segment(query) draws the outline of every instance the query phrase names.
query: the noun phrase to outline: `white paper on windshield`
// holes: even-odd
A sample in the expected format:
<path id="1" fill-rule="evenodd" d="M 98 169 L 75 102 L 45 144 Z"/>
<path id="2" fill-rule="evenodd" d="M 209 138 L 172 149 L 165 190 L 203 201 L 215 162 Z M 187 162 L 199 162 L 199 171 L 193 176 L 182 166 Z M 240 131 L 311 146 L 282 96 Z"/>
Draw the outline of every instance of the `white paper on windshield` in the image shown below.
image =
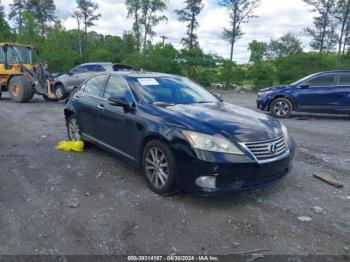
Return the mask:
<path id="1" fill-rule="evenodd" d="M 143 86 L 156 86 L 160 85 L 158 81 L 154 78 L 138 78 L 138 82 Z"/>

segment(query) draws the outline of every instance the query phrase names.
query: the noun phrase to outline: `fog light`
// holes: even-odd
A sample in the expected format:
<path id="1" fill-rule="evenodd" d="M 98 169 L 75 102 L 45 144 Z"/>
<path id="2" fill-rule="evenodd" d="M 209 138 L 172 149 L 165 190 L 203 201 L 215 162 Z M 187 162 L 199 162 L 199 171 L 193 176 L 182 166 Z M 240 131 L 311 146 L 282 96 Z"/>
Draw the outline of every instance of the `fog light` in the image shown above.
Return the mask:
<path id="1" fill-rule="evenodd" d="M 216 188 L 216 177 L 210 176 L 203 176 L 196 179 L 196 184 L 201 187 L 203 188 L 214 189 Z"/>

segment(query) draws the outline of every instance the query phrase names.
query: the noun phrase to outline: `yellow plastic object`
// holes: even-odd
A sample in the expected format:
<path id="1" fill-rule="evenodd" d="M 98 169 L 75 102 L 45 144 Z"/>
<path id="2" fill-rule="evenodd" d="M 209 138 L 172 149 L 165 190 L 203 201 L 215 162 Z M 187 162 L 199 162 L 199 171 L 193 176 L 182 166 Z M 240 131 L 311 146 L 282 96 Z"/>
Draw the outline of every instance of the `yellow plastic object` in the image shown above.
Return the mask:
<path id="1" fill-rule="evenodd" d="M 58 150 L 60 150 L 68 152 L 72 151 L 77 152 L 83 152 L 84 148 L 84 142 L 82 141 L 60 141 L 55 148 Z"/>

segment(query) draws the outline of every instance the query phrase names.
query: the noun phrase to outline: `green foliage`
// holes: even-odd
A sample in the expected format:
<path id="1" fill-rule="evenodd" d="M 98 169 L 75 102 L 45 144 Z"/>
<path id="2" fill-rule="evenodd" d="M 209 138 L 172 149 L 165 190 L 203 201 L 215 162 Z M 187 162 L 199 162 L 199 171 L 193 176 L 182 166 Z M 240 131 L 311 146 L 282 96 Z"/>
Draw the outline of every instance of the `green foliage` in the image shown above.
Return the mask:
<path id="1" fill-rule="evenodd" d="M 322 71 L 333 70 L 344 68 L 346 68 L 347 64 L 349 65 L 349 63 L 344 62 L 338 65 L 336 55 L 329 55 L 316 53 L 310 52 L 312 53 L 302 53 L 291 55 L 290 56 L 276 59 L 275 64 L 277 74 L 277 78 L 280 84 L 289 84 L 307 75 L 318 72 Z"/>
<path id="2" fill-rule="evenodd" d="M 61 24 L 58 22 L 56 22 L 53 28 L 49 30 L 46 41 L 39 47 L 41 52 L 41 58 L 43 62 L 47 63 L 49 67 L 48 69 L 53 72 L 64 72 L 69 70 L 75 66 L 79 60 L 79 54 L 74 49 L 75 38 L 73 33 L 65 31 Z"/>
<path id="3" fill-rule="evenodd" d="M 268 45 L 269 56 L 272 57 L 282 57 L 294 54 L 301 53 L 302 51 L 301 42 L 296 36 L 291 33 L 287 33 L 287 34 L 281 37 L 280 39 L 276 40 L 271 40 L 269 46 Z"/>
<path id="4" fill-rule="evenodd" d="M 177 74 L 181 73 L 179 64 L 177 60 L 179 53 L 171 44 L 167 44 L 163 46 L 162 44 L 158 44 L 153 46 L 151 44 L 144 53 L 144 68 L 150 71 L 162 72 L 167 73 L 172 73 Z"/>
<path id="5" fill-rule="evenodd" d="M 11 29 L 9 25 L 5 19 L 5 16 L 4 9 L 1 3 L 1 0 L 0 1 L 0 41 L 4 41 L 10 39 L 12 39 L 12 34 Z"/>
<path id="6" fill-rule="evenodd" d="M 255 89 L 259 89 L 270 86 L 273 86 L 275 82 L 275 74 L 274 67 L 272 63 L 267 62 L 265 63 L 259 64 L 255 64 L 250 68 L 253 82 L 254 86 Z"/>
<path id="7" fill-rule="evenodd" d="M 258 63 L 262 63 L 264 60 L 268 50 L 268 46 L 265 42 L 261 42 L 254 40 L 250 43 L 249 44 L 249 49 L 251 52 L 250 58 L 250 62 L 252 62 L 256 64 Z"/>

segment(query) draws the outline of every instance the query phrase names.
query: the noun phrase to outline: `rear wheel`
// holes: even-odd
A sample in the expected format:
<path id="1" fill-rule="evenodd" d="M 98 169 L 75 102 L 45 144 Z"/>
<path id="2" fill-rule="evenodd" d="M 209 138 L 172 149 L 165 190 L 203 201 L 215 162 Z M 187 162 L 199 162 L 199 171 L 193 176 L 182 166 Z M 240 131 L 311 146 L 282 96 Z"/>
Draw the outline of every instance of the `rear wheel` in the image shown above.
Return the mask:
<path id="1" fill-rule="evenodd" d="M 293 106 L 290 100 L 286 98 L 277 98 L 271 103 L 270 110 L 271 113 L 274 117 L 279 118 L 289 118 L 293 110 Z"/>
<path id="2" fill-rule="evenodd" d="M 142 160 L 142 165 L 143 173 L 146 179 L 147 183 L 152 191 L 160 195 L 170 195 L 175 193 L 176 170 L 175 161 L 173 154 L 169 148 L 166 144 L 158 140 L 153 140 L 148 143 L 145 148 L 143 153 Z"/>
<path id="3" fill-rule="evenodd" d="M 54 91 L 56 96 L 58 100 L 62 100 L 66 98 L 67 94 L 66 94 L 64 86 L 60 84 L 58 84 L 57 86 L 56 84 Z"/>
<path id="4" fill-rule="evenodd" d="M 9 89 L 10 95 L 12 100 L 19 103 L 25 103 L 29 101 L 32 97 L 34 92 L 32 87 L 25 77 L 26 76 L 14 76 L 10 81 L 9 85 Z"/>
<path id="5" fill-rule="evenodd" d="M 81 134 L 81 130 L 79 125 L 78 120 L 74 115 L 71 115 L 67 120 L 67 131 L 69 140 L 74 141 L 81 141 L 82 139 Z"/>

